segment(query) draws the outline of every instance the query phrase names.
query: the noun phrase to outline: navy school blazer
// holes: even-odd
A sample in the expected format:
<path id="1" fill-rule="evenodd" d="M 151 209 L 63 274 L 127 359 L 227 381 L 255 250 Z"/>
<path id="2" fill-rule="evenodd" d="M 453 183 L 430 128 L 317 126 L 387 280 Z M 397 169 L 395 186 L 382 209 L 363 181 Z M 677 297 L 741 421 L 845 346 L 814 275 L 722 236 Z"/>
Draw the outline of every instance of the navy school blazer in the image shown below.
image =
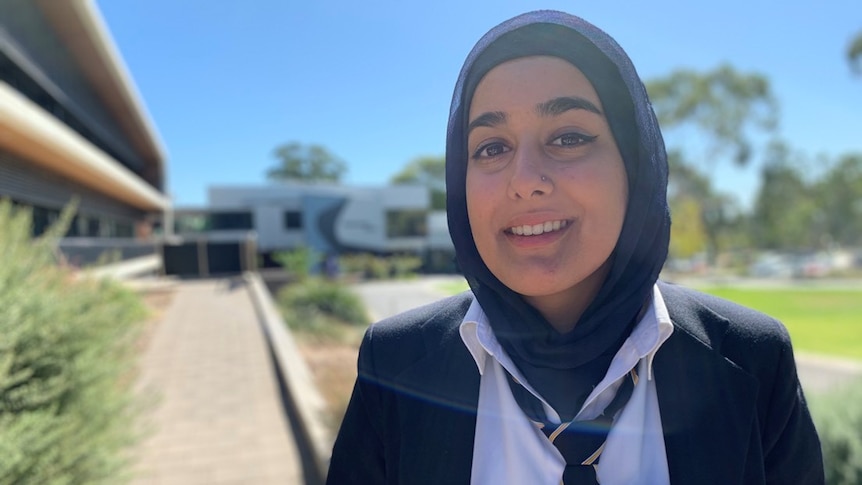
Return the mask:
<path id="1" fill-rule="evenodd" d="M 671 483 L 704 485 L 755 484 L 820 484 L 825 483 L 820 444 L 799 384 L 789 337 L 783 325 L 770 317 L 726 301 L 674 285 L 659 282 L 675 331 L 655 355 L 654 368 Z M 475 362 L 461 340 L 458 328 L 473 298 L 468 292 L 384 320 L 370 327 L 359 349 L 359 375 L 331 456 L 327 484 L 469 484 L 480 377 Z"/>

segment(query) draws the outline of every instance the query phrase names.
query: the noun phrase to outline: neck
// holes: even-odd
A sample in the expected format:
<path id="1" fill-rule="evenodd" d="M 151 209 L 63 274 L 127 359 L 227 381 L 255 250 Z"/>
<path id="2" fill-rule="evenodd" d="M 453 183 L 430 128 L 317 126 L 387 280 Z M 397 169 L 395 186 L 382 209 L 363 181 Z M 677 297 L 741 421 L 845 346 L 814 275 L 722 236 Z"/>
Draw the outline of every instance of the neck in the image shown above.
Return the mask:
<path id="1" fill-rule="evenodd" d="M 563 334 L 570 332 L 574 329 L 585 311 L 595 298 L 610 269 L 610 263 L 606 262 L 597 270 L 575 286 L 554 294 L 537 296 L 524 296 L 525 301 L 537 309 L 558 333 Z"/>

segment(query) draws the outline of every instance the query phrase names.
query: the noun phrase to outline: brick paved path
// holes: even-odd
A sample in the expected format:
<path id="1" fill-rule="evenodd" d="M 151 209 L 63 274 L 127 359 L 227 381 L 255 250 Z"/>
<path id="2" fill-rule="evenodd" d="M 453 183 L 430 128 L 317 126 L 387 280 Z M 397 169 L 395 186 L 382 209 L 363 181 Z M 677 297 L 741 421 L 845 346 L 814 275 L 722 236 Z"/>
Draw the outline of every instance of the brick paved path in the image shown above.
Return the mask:
<path id="1" fill-rule="evenodd" d="M 134 485 L 259 484 L 302 484 L 303 477 L 299 454 L 284 412 L 265 337 L 257 319 L 249 292 L 240 278 L 177 282 L 173 298 L 156 328 L 142 359 L 138 390 L 161 395 L 144 422 L 150 435 L 139 447 Z"/>

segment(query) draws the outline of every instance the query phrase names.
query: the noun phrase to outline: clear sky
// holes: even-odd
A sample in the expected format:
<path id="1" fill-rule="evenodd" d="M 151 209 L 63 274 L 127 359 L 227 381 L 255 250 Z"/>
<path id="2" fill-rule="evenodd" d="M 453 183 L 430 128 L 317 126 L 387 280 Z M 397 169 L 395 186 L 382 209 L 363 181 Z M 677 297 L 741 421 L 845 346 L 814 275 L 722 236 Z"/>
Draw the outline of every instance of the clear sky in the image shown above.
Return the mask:
<path id="1" fill-rule="evenodd" d="M 342 1 L 288 0 L 96 0 L 98 6 L 148 110 L 168 155 L 168 187 L 177 207 L 205 205 L 207 187 L 213 185 L 265 183 L 265 171 L 276 162 L 271 153 L 278 144 L 294 141 L 323 145 L 349 164 L 344 183 L 356 185 L 382 185 L 415 156 L 443 154 L 448 109 L 454 83 L 464 58 L 478 38 L 497 23 L 526 10 L 548 7 L 580 15 L 612 35 L 627 51 L 644 80 L 664 76 L 677 68 L 710 69 L 726 61 L 741 71 L 756 71 L 768 76 L 781 106 L 781 134 L 795 147 L 812 156 L 862 152 L 862 75 L 853 76 L 844 56 L 851 36 L 862 29 L 862 0 L 786 1 L 729 0 L 704 2 L 684 1 L 625 2 L 608 0 L 531 2 L 510 0 Z M 735 191 L 744 201 L 756 188 L 756 167 L 743 171 L 721 162 L 714 173 L 718 188 Z"/>

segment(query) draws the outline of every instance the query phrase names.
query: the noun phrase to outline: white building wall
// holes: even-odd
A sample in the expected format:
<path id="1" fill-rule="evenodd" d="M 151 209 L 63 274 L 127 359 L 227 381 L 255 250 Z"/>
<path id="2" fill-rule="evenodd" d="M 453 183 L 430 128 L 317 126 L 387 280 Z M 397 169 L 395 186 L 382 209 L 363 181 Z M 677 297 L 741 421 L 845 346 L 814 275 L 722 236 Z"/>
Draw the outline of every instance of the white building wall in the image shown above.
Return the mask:
<path id="1" fill-rule="evenodd" d="M 240 209 L 253 211 L 255 228 L 258 234 L 258 247 L 262 252 L 296 247 L 308 244 L 306 232 L 315 221 L 303 220 L 303 230 L 287 230 L 284 226 L 284 211 L 303 211 L 303 199 L 309 197 L 343 197 L 346 202 L 335 222 L 335 236 L 339 244 L 348 247 L 379 252 L 422 251 L 426 244 L 426 237 L 387 238 L 387 210 L 428 210 L 430 198 L 426 187 L 414 186 L 353 187 L 329 184 L 303 184 L 287 182 L 260 186 L 215 186 L 208 189 L 209 207 L 214 210 Z"/>

